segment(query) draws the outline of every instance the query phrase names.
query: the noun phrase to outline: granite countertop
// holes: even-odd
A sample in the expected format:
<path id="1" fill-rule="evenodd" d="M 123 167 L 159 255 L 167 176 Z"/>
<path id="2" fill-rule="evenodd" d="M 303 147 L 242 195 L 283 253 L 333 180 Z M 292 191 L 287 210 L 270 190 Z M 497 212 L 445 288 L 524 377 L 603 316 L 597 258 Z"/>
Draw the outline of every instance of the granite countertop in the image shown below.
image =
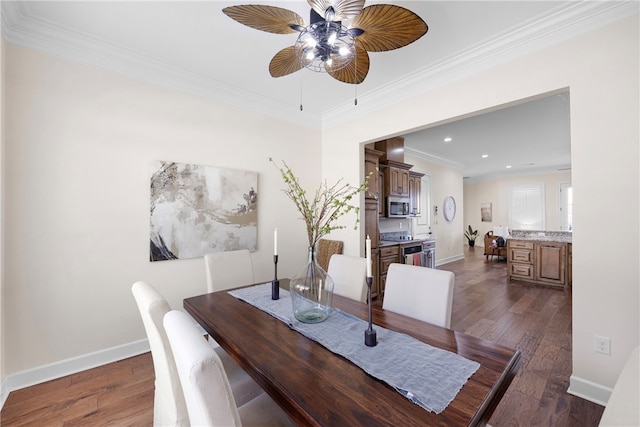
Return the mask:
<path id="1" fill-rule="evenodd" d="M 512 232 L 512 235 L 507 238 L 515 240 L 534 241 L 556 242 L 563 243 L 572 243 L 572 237 L 571 232 L 524 232 L 521 231 L 517 232 Z"/>

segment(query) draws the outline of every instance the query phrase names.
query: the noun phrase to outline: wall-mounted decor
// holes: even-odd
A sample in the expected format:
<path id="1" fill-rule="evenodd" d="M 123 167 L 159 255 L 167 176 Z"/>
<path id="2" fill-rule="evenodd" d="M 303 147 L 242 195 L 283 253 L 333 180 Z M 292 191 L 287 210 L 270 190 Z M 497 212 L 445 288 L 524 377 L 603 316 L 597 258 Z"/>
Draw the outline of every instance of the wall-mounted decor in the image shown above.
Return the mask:
<path id="1" fill-rule="evenodd" d="M 155 261 L 201 257 L 210 252 L 244 249 L 255 250 L 257 238 L 257 173 L 253 172 L 163 161 L 153 162 L 150 186 L 150 261 Z"/>
<path id="2" fill-rule="evenodd" d="M 488 203 L 481 203 L 481 221 L 484 222 L 492 222 L 492 203 L 490 202 Z"/>

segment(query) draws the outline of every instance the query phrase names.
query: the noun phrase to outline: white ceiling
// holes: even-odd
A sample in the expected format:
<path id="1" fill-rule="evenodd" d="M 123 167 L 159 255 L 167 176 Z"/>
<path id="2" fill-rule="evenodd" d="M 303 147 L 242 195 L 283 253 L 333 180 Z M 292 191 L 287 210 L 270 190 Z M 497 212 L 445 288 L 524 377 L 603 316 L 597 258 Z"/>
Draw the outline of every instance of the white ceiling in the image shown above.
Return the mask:
<path id="1" fill-rule="evenodd" d="M 17 1 L 2 0 L 2 34 L 8 42 L 42 51 L 259 112 L 288 121 L 321 128 L 342 122 L 478 71 L 638 12 L 638 1 L 372 1 L 366 4 L 389 3 L 409 8 L 423 18 L 429 27 L 428 33 L 416 42 L 398 50 L 370 54 L 371 65 L 366 81 L 356 87 L 305 69 L 291 75 L 275 79 L 268 74 L 268 64 L 274 54 L 295 42 L 296 35 L 276 35 L 249 28 L 232 20 L 221 12 L 224 7 L 236 4 L 267 4 L 294 10 L 308 21 L 309 7 L 306 1 L 251 0 L 247 1 Z M 475 177 L 492 172 L 480 167 L 490 162 L 476 160 L 478 153 L 488 151 L 489 159 L 500 160 L 502 170 L 508 161 L 515 167 L 527 157 L 521 143 L 527 136 L 528 147 L 535 147 L 549 158 L 559 155 L 553 166 L 569 166 L 568 123 L 557 123 L 555 112 L 568 120 L 568 96 L 553 96 L 553 107 L 522 106 L 510 113 L 509 128 L 500 129 L 496 116 L 490 116 L 491 122 L 477 119 L 466 119 L 463 126 L 450 124 L 405 137 L 407 147 L 462 168 L 467 176 Z M 559 138 L 552 137 L 538 125 L 544 120 L 521 120 L 544 112 L 556 121 L 550 128 L 565 129 Z M 440 144 L 441 135 L 448 132 L 455 133 L 452 145 Z M 526 161 L 539 166 L 546 166 L 542 157 Z M 509 147 L 516 147 L 521 156 L 507 155 Z M 553 145 L 564 138 L 561 146 Z"/>

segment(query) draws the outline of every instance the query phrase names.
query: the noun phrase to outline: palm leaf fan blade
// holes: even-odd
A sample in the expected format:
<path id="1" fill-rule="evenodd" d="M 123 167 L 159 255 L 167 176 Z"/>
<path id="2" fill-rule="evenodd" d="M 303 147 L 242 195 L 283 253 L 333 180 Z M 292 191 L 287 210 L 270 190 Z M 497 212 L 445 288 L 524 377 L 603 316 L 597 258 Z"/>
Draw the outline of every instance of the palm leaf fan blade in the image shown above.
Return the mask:
<path id="1" fill-rule="evenodd" d="M 365 31 L 357 39 L 361 46 L 369 52 L 379 52 L 397 49 L 416 41 L 428 31 L 428 26 L 420 17 L 410 10 L 395 5 L 382 4 L 365 7 L 360 14 L 355 17 L 350 24 L 350 28 L 358 28 Z"/>
<path id="2" fill-rule="evenodd" d="M 333 7 L 335 15 L 333 19 L 335 21 L 340 21 L 355 17 L 363 8 L 366 0 L 306 0 L 312 9 L 316 11 L 321 17 L 325 18 L 325 12 L 329 7 Z"/>
<path id="3" fill-rule="evenodd" d="M 296 54 L 295 48 L 293 45 L 278 52 L 271 60 L 269 66 L 269 71 L 272 77 L 281 77 L 295 72 L 303 68 L 305 64 L 302 64 Z"/>
<path id="4" fill-rule="evenodd" d="M 335 79 L 345 83 L 354 84 L 359 84 L 364 81 L 369 71 L 370 61 L 368 53 L 362 48 L 356 45 L 356 57 L 348 65 L 343 68 L 334 71 L 327 66 L 325 66 L 326 72 Z"/>
<path id="5" fill-rule="evenodd" d="M 306 26 L 303 18 L 296 13 L 287 9 L 265 5 L 238 5 L 226 7 L 222 11 L 229 17 L 242 24 L 255 29 L 276 34 L 283 34 L 296 33 L 297 31 L 290 27 L 296 25 L 302 27 Z"/>

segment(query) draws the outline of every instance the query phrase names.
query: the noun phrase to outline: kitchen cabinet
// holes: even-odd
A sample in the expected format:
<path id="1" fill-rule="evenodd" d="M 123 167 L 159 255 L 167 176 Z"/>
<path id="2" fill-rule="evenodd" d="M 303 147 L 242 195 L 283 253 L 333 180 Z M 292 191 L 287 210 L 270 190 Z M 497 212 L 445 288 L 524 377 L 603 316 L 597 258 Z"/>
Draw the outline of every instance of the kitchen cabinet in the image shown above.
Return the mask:
<path id="1" fill-rule="evenodd" d="M 567 247 L 566 243 L 552 242 L 540 242 L 536 244 L 536 281 L 562 286 L 565 284 L 566 276 Z"/>
<path id="2" fill-rule="evenodd" d="M 380 289 L 379 274 L 379 249 L 372 249 L 371 252 L 372 273 L 373 281 L 372 285 L 371 294 L 372 299 L 377 298 L 381 293 Z"/>
<path id="3" fill-rule="evenodd" d="M 507 268 L 509 280 L 518 280 L 542 284 L 564 287 L 571 285 L 571 260 L 569 248 L 570 244 L 565 242 L 523 240 L 507 239 Z"/>
<path id="4" fill-rule="evenodd" d="M 421 184 L 421 180 L 424 174 L 412 171 L 409 171 L 409 186 L 410 208 L 410 216 L 421 216 L 420 205 Z"/>
<path id="5" fill-rule="evenodd" d="M 369 176 L 369 182 L 368 189 L 365 193 L 365 199 L 377 200 L 382 196 L 382 192 L 380 192 L 380 186 L 378 181 L 379 177 L 379 158 L 385 153 L 374 149 L 365 147 L 364 152 L 364 167 L 365 177 Z"/>
<path id="6" fill-rule="evenodd" d="M 378 201 L 371 199 L 365 199 L 365 211 L 364 215 L 365 231 L 365 239 L 368 235 L 371 241 L 372 255 L 372 273 L 373 277 L 372 292 L 372 298 L 375 298 L 379 294 L 380 284 L 379 286 L 378 264 L 377 255 L 378 257 L 379 235 L 378 208 Z"/>
<path id="7" fill-rule="evenodd" d="M 385 199 L 383 195 L 384 189 L 384 173 L 382 168 L 380 169 L 378 173 L 378 192 L 379 196 L 378 201 L 378 211 L 379 217 L 384 217 L 385 213 Z"/>
<path id="8" fill-rule="evenodd" d="M 534 243 L 529 241 L 523 241 L 508 239 L 507 242 L 507 264 L 509 280 L 515 279 L 518 280 L 534 280 Z"/>
<path id="9" fill-rule="evenodd" d="M 409 197 L 409 169 L 413 166 L 401 163 L 387 161 L 387 166 L 384 175 L 384 188 L 385 186 L 384 196 L 400 196 Z"/>
<path id="10" fill-rule="evenodd" d="M 365 213 L 364 217 L 365 225 L 365 237 L 369 236 L 371 240 L 371 248 L 378 248 L 379 244 L 379 239 L 378 206 L 377 201 L 373 200 L 365 200 Z"/>
<path id="11" fill-rule="evenodd" d="M 378 290 L 381 295 L 384 295 L 384 291 L 386 283 L 386 279 L 389 266 L 393 263 L 400 263 L 400 254 L 399 245 L 393 245 L 391 246 L 381 247 L 379 250 L 379 286 Z"/>

